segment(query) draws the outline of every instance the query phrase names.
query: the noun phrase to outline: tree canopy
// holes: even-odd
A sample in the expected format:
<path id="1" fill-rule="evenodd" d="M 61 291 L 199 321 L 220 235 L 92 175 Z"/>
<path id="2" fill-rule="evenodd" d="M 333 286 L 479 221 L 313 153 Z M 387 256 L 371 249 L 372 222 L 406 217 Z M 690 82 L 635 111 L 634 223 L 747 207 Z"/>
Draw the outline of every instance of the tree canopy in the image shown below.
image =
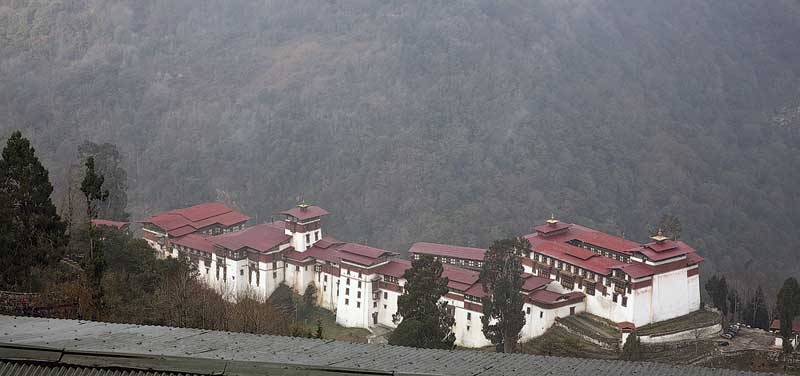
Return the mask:
<path id="1" fill-rule="evenodd" d="M 783 352 L 790 353 L 793 351 L 792 342 L 789 341 L 792 336 L 793 323 L 796 317 L 800 315 L 800 286 L 795 278 L 787 278 L 777 296 L 777 317 L 780 321 L 780 334 L 783 339 Z"/>
<path id="2" fill-rule="evenodd" d="M 494 344 L 504 352 L 515 352 L 521 331 L 525 323 L 523 307 L 524 303 L 524 296 L 521 291 L 524 281 L 522 274 L 524 270 L 519 257 L 525 257 L 531 248 L 530 243 L 525 239 L 520 237 L 495 241 L 486 252 L 480 277 L 486 296 L 481 299 L 484 314 L 481 318 L 483 334 Z"/>
<path id="3" fill-rule="evenodd" d="M 714 275 L 708 279 L 705 285 L 705 288 L 711 299 L 713 306 L 720 310 L 725 317 L 728 313 L 728 288 L 726 280 L 724 276 L 721 277 Z"/>
<path id="4" fill-rule="evenodd" d="M 86 141 L 78 147 L 78 155 L 81 160 L 87 160 L 91 157 L 96 166 L 96 173 L 104 177 L 104 182 L 103 186 L 108 193 L 106 198 L 101 205 L 96 206 L 96 212 L 97 218 L 119 221 L 128 221 L 130 216 L 127 210 L 127 173 L 123 166 L 123 157 L 115 144 L 109 143 L 97 144 L 90 141 Z"/>
<path id="5" fill-rule="evenodd" d="M 389 344 L 425 348 L 432 348 L 453 349 L 455 336 L 452 330 L 455 320 L 449 312 L 447 303 L 439 299 L 448 292 L 448 279 L 442 276 L 444 268 L 441 262 L 435 259 L 430 255 L 421 255 L 419 259 L 412 260 L 411 268 L 405 270 L 403 277 L 407 282 L 404 287 L 404 292 L 398 299 L 398 309 L 393 318 L 399 324 L 389 337 Z"/>
<path id="6" fill-rule="evenodd" d="M 7 289 L 15 288 L 30 289 L 29 273 L 32 268 L 46 266 L 60 259 L 67 241 L 66 228 L 51 201 L 52 186 L 49 180 L 48 172 L 41 163 L 29 141 L 19 131 L 15 131 L 8 140 L 0 160 L 0 270 L 0 288 Z"/>
<path id="7" fill-rule="evenodd" d="M 770 322 L 770 315 L 768 309 L 768 303 L 766 302 L 762 287 L 758 286 L 750 300 L 746 303 L 741 316 L 744 322 L 748 325 L 758 328 L 765 329 L 769 328 Z"/>

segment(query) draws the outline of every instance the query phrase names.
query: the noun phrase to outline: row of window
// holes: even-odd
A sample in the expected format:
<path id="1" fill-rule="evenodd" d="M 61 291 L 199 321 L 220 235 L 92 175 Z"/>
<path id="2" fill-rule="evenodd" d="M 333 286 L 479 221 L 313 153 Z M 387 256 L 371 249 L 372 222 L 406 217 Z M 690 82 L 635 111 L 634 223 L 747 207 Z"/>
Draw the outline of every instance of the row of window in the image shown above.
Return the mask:
<path id="1" fill-rule="evenodd" d="M 597 254 L 620 261 L 627 262 L 629 261 L 629 257 L 623 254 L 601 247 L 575 239 L 566 242 L 572 245 L 578 247 L 589 250 Z"/>
<path id="2" fill-rule="evenodd" d="M 434 256 L 434 260 L 439 260 L 440 262 L 455 265 L 466 266 L 476 268 L 481 268 L 484 262 L 473 260 L 468 260 L 459 258 L 449 257 L 444 257 Z M 419 259 L 421 255 L 417 254 L 414 254 L 414 259 Z"/>

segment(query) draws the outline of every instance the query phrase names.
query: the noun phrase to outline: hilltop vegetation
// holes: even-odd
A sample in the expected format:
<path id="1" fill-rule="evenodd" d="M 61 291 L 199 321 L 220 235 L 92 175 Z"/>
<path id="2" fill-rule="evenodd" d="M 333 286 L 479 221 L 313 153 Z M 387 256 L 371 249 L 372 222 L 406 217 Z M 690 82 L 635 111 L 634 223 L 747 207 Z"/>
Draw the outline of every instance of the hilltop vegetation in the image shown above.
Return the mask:
<path id="1" fill-rule="evenodd" d="M 299 195 L 334 212 L 326 229 L 341 238 L 403 251 L 414 241 L 435 241 L 485 247 L 490 240 L 522 233 L 549 214 L 639 240 L 664 213 L 678 216 L 684 226 L 683 237 L 709 259 L 706 270 L 756 282 L 800 272 L 792 246 L 800 241 L 799 169 L 800 84 L 800 5 L 797 1 L 714 0 L 424 1 L 299 1 L 11 0 L 0 6 L 0 132 L 5 137 L 18 128 L 31 138 L 50 172 L 59 200 L 78 146 L 85 140 L 116 143 L 125 156 L 131 217 L 207 200 L 224 200 L 262 221 L 295 203 Z"/>

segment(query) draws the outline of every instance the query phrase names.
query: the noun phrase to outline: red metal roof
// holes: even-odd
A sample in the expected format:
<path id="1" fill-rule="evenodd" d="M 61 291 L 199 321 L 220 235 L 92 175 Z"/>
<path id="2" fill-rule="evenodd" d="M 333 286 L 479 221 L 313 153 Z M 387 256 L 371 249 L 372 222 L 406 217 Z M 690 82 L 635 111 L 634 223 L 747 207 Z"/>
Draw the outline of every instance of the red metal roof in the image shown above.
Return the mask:
<path id="1" fill-rule="evenodd" d="M 387 254 L 390 254 L 391 252 L 385 250 L 372 247 L 360 244 L 354 243 L 345 243 L 339 247 L 340 250 L 346 252 L 365 257 L 375 259 Z"/>
<path id="2" fill-rule="evenodd" d="M 179 237 L 214 224 L 220 224 L 226 227 L 245 222 L 250 218 L 242 213 L 234 211 L 221 203 L 205 203 L 186 208 L 172 210 L 166 213 L 159 214 L 139 221 L 141 223 L 150 223 L 160 228 L 168 233 L 171 237 Z"/>
<path id="3" fill-rule="evenodd" d="M 185 208 L 177 209 L 171 211 L 168 213 L 180 215 L 190 221 L 195 222 L 203 220 L 230 212 L 232 210 L 222 203 L 216 202 L 212 202 L 208 203 L 204 203 Z"/>
<path id="4" fill-rule="evenodd" d="M 547 234 L 565 229 L 570 227 L 571 225 L 567 223 L 558 222 L 554 224 L 547 224 L 536 226 L 533 229 L 538 232 L 545 234 Z"/>
<path id="5" fill-rule="evenodd" d="M 168 231 L 168 234 L 172 237 L 180 237 L 189 234 L 193 233 L 197 230 L 196 229 L 190 225 L 186 225 L 181 227 Z"/>
<path id="6" fill-rule="evenodd" d="M 781 323 L 779 319 L 775 319 L 771 322 L 770 326 L 770 330 L 774 330 L 779 331 Z M 796 333 L 800 333 L 800 322 L 798 321 L 793 321 L 792 324 L 792 332 L 796 334 Z"/>
<path id="7" fill-rule="evenodd" d="M 640 246 L 638 243 L 579 225 L 559 222 L 557 225 L 568 230 L 561 233 L 541 237 L 549 241 L 566 243 L 571 240 L 577 240 L 617 252 L 626 253 L 630 250 Z M 533 228 L 537 231 L 540 231 L 540 228 L 552 228 L 551 225 L 544 225 Z M 534 233 L 527 236 L 535 235 Z"/>
<path id="8" fill-rule="evenodd" d="M 473 296 L 479 298 L 480 298 L 484 297 L 488 295 L 486 291 L 484 291 L 482 284 L 483 283 L 475 283 L 464 292 L 467 295 Z"/>
<path id="9" fill-rule="evenodd" d="M 377 262 L 380 257 L 393 255 L 392 252 L 356 243 L 340 243 L 334 244 L 329 241 L 324 244 L 328 246 L 324 248 L 318 247 L 316 243 L 304 253 L 311 257 L 330 262 L 339 263 L 343 260 L 365 266 L 371 266 Z"/>
<path id="10" fill-rule="evenodd" d="M 260 224 L 242 230 L 213 236 L 207 239 L 222 247 L 231 250 L 237 250 L 246 247 L 262 252 L 266 252 L 273 248 L 290 239 L 290 236 L 284 234 L 283 230 L 279 230 L 270 224 Z"/>
<path id="11" fill-rule="evenodd" d="M 547 305 L 570 302 L 575 302 L 583 300 L 584 294 L 577 292 L 571 292 L 563 294 L 545 289 L 541 289 L 532 292 L 528 296 L 528 301 L 533 304 L 538 306 L 541 305 Z"/>
<path id="12" fill-rule="evenodd" d="M 299 261 L 307 259 L 313 257 L 307 253 L 309 252 L 299 252 L 295 250 L 292 248 L 287 248 L 281 253 L 287 258 Z"/>
<path id="13" fill-rule="evenodd" d="M 387 263 L 381 266 L 376 270 L 376 273 L 391 276 L 397 278 L 402 278 L 405 271 L 411 267 L 411 261 L 403 259 L 393 259 Z"/>
<path id="14" fill-rule="evenodd" d="M 526 291 L 530 291 L 538 289 L 547 285 L 553 281 L 548 278 L 535 276 L 526 273 L 526 278 L 521 290 Z"/>
<path id="15" fill-rule="evenodd" d="M 299 219 L 297 220 L 304 220 L 322 216 L 330 214 L 329 212 L 317 206 L 309 206 L 305 209 L 298 207 L 293 208 L 280 213 Z"/>
<path id="16" fill-rule="evenodd" d="M 655 275 L 655 269 L 651 266 L 641 263 L 635 263 L 621 264 L 618 268 L 631 277 L 635 279 Z"/>
<path id="17" fill-rule="evenodd" d="M 153 216 L 140 221 L 140 223 L 150 223 L 158 227 L 167 232 L 190 224 L 190 221 L 183 217 L 178 215 L 168 214 L 170 213 L 165 213 Z"/>
<path id="18" fill-rule="evenodd" d="M 423 242 L 419 242 L 412 245 L 408 252 L 411 254 L 429 254 L 444 257 L 460 258 L 461 259 L 483 261 L 486 250 L 479 248 L 466 247 Z"/>
<path id="19" fill-rule="evenodd" d="M 324 236 L 318 241 L 313 245 L 319 248 L 326 249 L 334 245 L 340 244 L 344 244 L 344 242 L 338 240 L 332 237 L 328 236 Z"/>
<path id="20" fill-rule="evenodd" d="M 319 260 L 327 261 L 333 263 L 341 263 L 341 258 L 339 252 L 336 247 L 324 248 L 317 247 L 316 244 L 302 253 L 308 257 L 312 257 Z"/>
<path id="21" fill-rule="evenodd" d="M 593 257 L 600 256 L 592 251 L 586 249 L 573 246 L 569 246 L 564 248 L 564 252 L 569 255 L 573 256 L 582 260 L 587 260 Z"/>
<path id="22" fill-rule="evenodd" d="M 116 221 L 101 219 L 92 219 L 91 222 L 94 226 L 100 226 L 111 227 L 119 229 L 122 229 L 128 226 L 131 223 L 127 222 Z"/>
<path id="23" fill-rule="evenodd" d="M 573 238 L 574 239 L 610 250 L 622 253 L 628 253 L 631 249 L 639 247 L 638 243 L 615 236 L 589 229 L 583 227 L 581 231 L 575 231 Z"/>
<path id="24" fill-rule="evenodd" d="M 695 250 L 681 241 L 674 241 L 668 240 L 661 243 L 657 243 L 655 242 L 646 244 L 634 250 L 634 252 L 640 252 L 648 258 L 654 261 L 660 261 L 689 254 L 690 253 L 695 253 Z"/>
<path id="25" fill-rule="evenodd" d="M 179 238 L 173 239 L 170 241 L 172 244 L 184 246 L 195 250 L 202 251 L 208 253 L 213 253 L 214 249 L 214 244 L 208 240 L 207 240 L 205 236 L 198 234 L 189 234 Z"/>
<path id="26" fill-rule="evenodd" d="M 532 245 L 534 251 L 545 255 L 602 275 L 609 275 L 614 267 L 624 264 L 624 262 L 594 254 L 590 251 L 564 243 L 556 242 L 552 242 L 547 238 L 535 234 L 526 236 Z M 578 258 L 572 254 L 582 255 Z M 592 253 L 590 255 L 584 252 Z"/>
<path id="27" fill-rule="evenodd" d="M 209 226 L 215 224 L 220 224 L 224 226 L 231 226 L 248 221 L 249 217 L 241 213 L 235 211 L 231 211 L 217 216 L 212 217 L 193 223 L 192 226 L 198 229 Z"/>

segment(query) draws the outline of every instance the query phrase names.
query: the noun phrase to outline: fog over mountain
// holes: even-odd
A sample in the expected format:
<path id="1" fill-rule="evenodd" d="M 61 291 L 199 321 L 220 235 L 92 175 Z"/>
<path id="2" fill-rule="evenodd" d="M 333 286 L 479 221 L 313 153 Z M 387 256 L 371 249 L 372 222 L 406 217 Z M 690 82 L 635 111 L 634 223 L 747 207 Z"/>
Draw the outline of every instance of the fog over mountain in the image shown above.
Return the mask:
<path id="1" fill-rule="evenodd" d="M 0 5 L 0 133 L 5 138 L 16 128 L 30 137 L 47 166 L 58 195 L 64 192 L 67 167 L 77 161 L 77 146 L 85 140 L 116 143 L 124 153 L 129 180 L 129 210 L 138 218 L 159 210 L 221 199 L 262 221 L 304 198 L 331 211 L 325 230 L 338 237 L 400 251 L 419 240 L 484 247 L 495 238 L 527 232 L 550 215 L 642 241 L 663 213 L 677 216 L 683 224 L 683 238 L 705 256 L 704 277 L 720 271 L 732 279 L 774 287 L 787 276 L 800 274 L 796 246 L 800 241 L 800 2 L 793 0 L 709 0 L 293 1 L 1 0 Z"/>

